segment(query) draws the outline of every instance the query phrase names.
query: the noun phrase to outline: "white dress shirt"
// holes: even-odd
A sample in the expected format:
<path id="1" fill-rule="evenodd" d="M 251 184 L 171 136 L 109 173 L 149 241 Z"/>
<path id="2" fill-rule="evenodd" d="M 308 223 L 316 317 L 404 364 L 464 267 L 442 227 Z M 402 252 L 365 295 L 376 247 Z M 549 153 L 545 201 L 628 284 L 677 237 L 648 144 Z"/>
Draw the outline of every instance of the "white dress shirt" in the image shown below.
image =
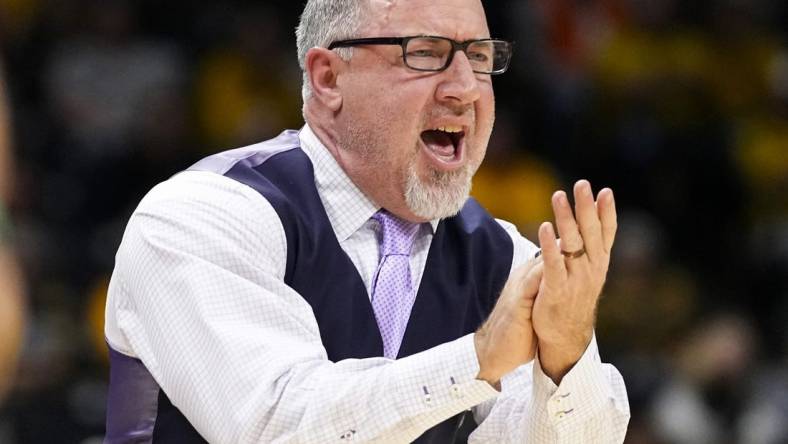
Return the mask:
<path id="1" fill-rule="evenodd" d="M 246 185 L 215 173 L 188 171 L 175 176 L 151 190 L 132 215 L 117 255 L 106 308 L 106 339 L 115 350 L 141 360 L 173 403 L 209 442 L 282 443 L 409 442 L 439 422 L 473 407 L 479 425 L 469 442 L 510 443 L 603 443 L 623 441 L 630 413 L 623 380 L 614 366 L 601 363 L 595 339 L 558 387 L 541 370 L 537 361 L 527 364 L 503 378 L 501 393 L 477 378 L 479 367 L 472 334 L 403 359 L 367 358 L 329 362 L 310 304 L 284 282 L 287 243 L 282 223 L 267 199 Z M 300 133 L 301 146 L 314 165 L 316 187 L 340 245 L 350 257 L 371 295 L 371 280 L 378 263 L 377 222 L 369 219 L 379 208 L 355 186 L 307 125 Z M 417 292 L 437 221 L 421 226 L 411 256 L 413 287 Z M 513 225 L 499 221 L 512 238 L 514 246 L 513 268 L 531 259 L 537 248 L 519 234 Z"/>

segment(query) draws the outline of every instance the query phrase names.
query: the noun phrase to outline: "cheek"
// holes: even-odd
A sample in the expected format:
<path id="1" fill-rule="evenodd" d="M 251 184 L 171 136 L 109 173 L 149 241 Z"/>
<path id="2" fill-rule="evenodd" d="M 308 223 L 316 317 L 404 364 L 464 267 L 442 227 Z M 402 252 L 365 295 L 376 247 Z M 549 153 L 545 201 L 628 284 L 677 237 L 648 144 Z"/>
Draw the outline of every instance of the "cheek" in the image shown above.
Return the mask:
<path id="1" fill-rule="evenodd" d="M 407 158 L 412 157 L 414 148 L 419 143 L 421 130 L 425 122 L 424 108 L 425 110 L 424 100 L 421 95 L 411 94 L 407 91 L 390 90 L 387 97 L 383 98 L 377 109 L 380 121 L 380 125 L 388 135 L 391 145 L 392 155 L 401 158 Z"/>
<path id="2" fill-rule="evenodd" d="M 493 128 L 495 117 L 495 100 L 490 89 L 489 95 L 483 95 L 476 105 L 476 132 L 474 135 L 474 149 L 472 155 L 474 159 L 478 158 L 479 160 L 483 159 Z"/>
<path id="3" fill-rule="evenodd" d="M 483 84 L 482 93 L 476 107 L 479 131 L 485 138 L 489 138 L 491 133 L 495 117 L 495 98 L 493 93 L 491 84 Z"/>

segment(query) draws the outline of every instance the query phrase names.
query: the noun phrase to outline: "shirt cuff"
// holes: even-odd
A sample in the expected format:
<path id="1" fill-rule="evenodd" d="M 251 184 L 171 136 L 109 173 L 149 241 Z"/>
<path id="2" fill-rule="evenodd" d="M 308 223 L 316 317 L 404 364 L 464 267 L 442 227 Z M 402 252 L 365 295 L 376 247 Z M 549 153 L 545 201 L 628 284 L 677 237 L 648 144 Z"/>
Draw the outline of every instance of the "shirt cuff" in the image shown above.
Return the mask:
<path id="1" fill-rule="evenodd" d="M 429 362 L 426 362 L 420 354 L 398 360 L 395 365 L 399 366 L 410 367 L 406 372 L 408 376 L 402 379 L 401 385 L 397 391 L 404 396 L 400 408 L 405 410 L 403 416 L 413 418 L 414 423 L 436 424 L 474 406 L 497 396 L 499 392 L 485 381 L 475 379 L 480 370 L 472 333 L 454 341 L 436 347 L 429 352 Z"/>
<path id="2" fill-rule="evenodd" d="M 537 357 L 534 361 L 533 377 L 534 381 L 534 401 L 537 409 L 544 409 L 548 420 L 556 427 L 561 428 L 582 424 L 606 407 L 613 395 L 609 379 L 600 359 L 595 335 L 586 350 L 579 360 L 563 378 L 558 387 L 544 372 Z"/>

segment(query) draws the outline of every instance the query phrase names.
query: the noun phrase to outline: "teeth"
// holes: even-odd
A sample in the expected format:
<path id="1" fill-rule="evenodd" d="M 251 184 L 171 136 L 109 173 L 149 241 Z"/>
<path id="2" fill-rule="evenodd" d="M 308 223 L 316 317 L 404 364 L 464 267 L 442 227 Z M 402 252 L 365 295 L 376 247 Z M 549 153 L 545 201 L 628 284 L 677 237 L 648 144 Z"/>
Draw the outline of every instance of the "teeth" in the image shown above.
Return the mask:
<path id="1" fill-rule="evenodd" d="M 443 127 L 438 127 L 437 130 L 450 133 L 458 133 L 462 132 L 462 127 L 458 126 L 441 126 Z"/>

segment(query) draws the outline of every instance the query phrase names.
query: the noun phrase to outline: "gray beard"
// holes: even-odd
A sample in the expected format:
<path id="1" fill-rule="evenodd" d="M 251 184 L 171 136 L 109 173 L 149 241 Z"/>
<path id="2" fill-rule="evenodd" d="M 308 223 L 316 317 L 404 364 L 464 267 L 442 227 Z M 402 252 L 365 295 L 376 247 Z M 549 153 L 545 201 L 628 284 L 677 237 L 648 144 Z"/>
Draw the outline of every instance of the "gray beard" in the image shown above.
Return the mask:
<path id="1" fill-rule="evenodd" d="M 417 216 L 429 220 L 442 219 L 456 215 L 462 208 L 467 200 L 471 191 L 473 171 L 471 166 L 467 164 L 461 169 L 453 172 L 442 172 L 431 170 L 428 178 L 424 181 L 420 180 L 416 167 L 416 163 L 412 162 L 407 173 L 405 188 L 405 202 L 409 209 Z"/>

